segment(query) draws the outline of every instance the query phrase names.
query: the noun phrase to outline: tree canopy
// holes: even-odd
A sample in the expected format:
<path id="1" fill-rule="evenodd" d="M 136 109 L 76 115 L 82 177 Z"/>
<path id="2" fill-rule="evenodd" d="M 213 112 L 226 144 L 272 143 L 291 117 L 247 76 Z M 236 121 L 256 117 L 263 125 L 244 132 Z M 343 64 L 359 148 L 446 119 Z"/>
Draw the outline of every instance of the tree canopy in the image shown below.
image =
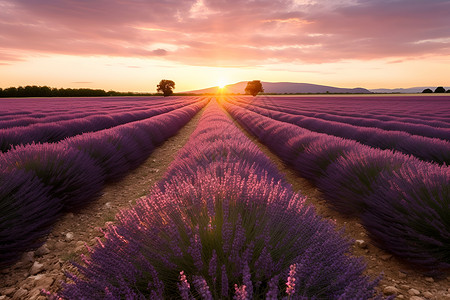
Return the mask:
<path id="1" fill-rule="evenodd" d="M 23 86 L 15 87 L 11 87 L 4 89 L 0 89 L 0 97 L 82 97 L 105 96 L 109 96 L 111 92 L 107 92 L 103 90 L 99 89 L 95 89 L 81 88 L 77 89 L 67 88 L 53 88 L 46 86 L 28 86 L 22 87 Z"/>
<path id="2" fill-rule="evenodd" d="M 157 86 L 157 92 L 162 92 L 164 96 L 165 97 L 169 96 L 173 94 L 173 89 L 175 89 L 175 82 L 171 80 L 162 79 L 160 82 Z"/>
<path id="3" fill-rule="evenodd" d="M 254 80 L 248 82 L 246 87 L 245 90 L 245 94 L 250 94 L 254 96 L 255 96 L 260 92 L 264 92 L 264 90 L 262 84 L 260 80 Z"/>
<path id="4" fill-rule="evenodd" d="M 446 91 L 444 87 L 440 86 L 441 87 L 437 87 L 434 92 L 437 93 L 445 93 Z"/>
<path id="5" fill-rule="evenodd" d="M 444 87 L 440 86 L 438 87 L 434 90 L 434 93 L 449 93 L 450 91 L 450 90 L 448 90 L 446 91 Z M 433 90 L 429 88 L 422 90 L 422 93 L 433 93 Z"/>

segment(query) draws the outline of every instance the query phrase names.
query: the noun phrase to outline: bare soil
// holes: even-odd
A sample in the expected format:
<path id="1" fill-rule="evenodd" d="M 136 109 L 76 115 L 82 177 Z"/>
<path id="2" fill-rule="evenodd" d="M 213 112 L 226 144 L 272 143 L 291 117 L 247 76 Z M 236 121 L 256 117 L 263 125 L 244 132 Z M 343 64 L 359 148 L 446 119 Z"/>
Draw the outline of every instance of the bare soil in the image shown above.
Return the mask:
<path id="1" fill-rule="evenodd" d="M 139 198 L 147 194 L 153 185 L 160 180 L 179 149 L 183 147 L 196 127 L 202 113 L 202 110 L 184 127 L 174 136 L 158 147 L 144 163 L 119 181 L 105 186 L 102 196 L 75 214 L 69 213 L 58 221 L 48 238 L 44 246 L 36 251 L 24 254 L 23 259 L 7 269 L 0 270 L 0 300 L 13 299 L 47 299 L 40 295 L 40 288 L 53 292 L 57 291 L 65 279 L 64 271 L 76 271 L 70 262 L 79 259 L 80 254 L 87 253 L 85 245 L 94 246 L 98 238 L 102 237 L 101 228 L 105 228 L 109 222 L 114 221 L 114 216 L 122 209 L 128 208 Z M 345 228 L 345 235 L 354 240 L 365 241 L 361 244 L 355 241 L 351 254 L 363 257 L 367 264 L 366 273 L 374 278 L 383 272 L 384 275 L 379 288 L 387 294 L 393 293 L 397 299 L 450 299 L 450 274 L 438 279 L 425 276 L 414 268 L 403 263 L 391 255 L 373 245 L 357 218 L 348 218 L 329 208 L 320 191 L 308 181 L 298 175 L 292 168 L 285 166 L 281 160 L 252 136 L 243 130 L 276 165 L 294 189 L 307 197 L 307 202 L 315 207 L 318 214 L 325 218 L 334 219 L 339 228 Z"/>

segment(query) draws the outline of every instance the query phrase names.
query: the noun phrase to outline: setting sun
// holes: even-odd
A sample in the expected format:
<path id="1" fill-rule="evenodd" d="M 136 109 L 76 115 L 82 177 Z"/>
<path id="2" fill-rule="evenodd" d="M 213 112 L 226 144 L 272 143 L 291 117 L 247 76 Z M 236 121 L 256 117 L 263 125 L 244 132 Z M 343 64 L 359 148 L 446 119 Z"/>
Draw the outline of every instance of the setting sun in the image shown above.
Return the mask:
<path id="1" fill-rule="evenodd" d="M 217 87 L 218 85 L 219 89 L 222 89 L 228 84 L 224 81 L 226 80 L 221 79 L 217 82 Z"/>

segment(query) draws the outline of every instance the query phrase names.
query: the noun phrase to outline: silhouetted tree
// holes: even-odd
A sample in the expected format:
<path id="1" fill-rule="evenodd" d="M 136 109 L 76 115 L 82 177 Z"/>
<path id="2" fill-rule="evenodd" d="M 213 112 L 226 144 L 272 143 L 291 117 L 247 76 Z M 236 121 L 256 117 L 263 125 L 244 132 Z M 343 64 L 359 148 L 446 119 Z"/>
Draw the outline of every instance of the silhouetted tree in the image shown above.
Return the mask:
<path id="1" fill-rule="evenodd" d="M 441 87 L 437 87 L 434 92 L 435 93 L 445 93 L 446 91 L 444 87 L 440 86 Z"/>
<path id="2" fill-rule="evenodd" d="M 10 87 L 4 90 L 5 97 L 17 97 L 17 88 L 15 87 Z"/>
<path id="3" fill-rule="evenodd" d="M 450 93 L 450 89 L 446 91 L 446 93 Z"/>
<path id="4" fill-rule="evenodd" d="M 164 96 L 165 97 L 169 96 L 173 94 L 173 89 L 175 89 L 175 82 L 171 80 L 162 79 L 160 82 L 157 86 L 157 92 L 163 92 Z"/>
<path id="5" fill-rule="evenodd" d="M 250 94 L 254 96 L 255 96 L 260 92 L 264 92 L 261 81 L 258 80 L 248 81 L 246 88 L 245 89 L 245 94 Z"/>
<path id="6" fill-rule="evenodd" d="M 428 89 L 424 89 L 422 93 L 433 93 L 433 91 L 431 89 L 427 88 Z"/>

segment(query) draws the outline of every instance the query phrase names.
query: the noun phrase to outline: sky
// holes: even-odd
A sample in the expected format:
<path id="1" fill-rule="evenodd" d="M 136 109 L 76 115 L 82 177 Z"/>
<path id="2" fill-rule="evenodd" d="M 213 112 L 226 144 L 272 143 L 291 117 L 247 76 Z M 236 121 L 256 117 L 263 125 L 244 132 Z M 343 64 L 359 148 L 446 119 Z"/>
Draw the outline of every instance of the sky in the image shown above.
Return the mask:
<path id="1" fill-rule="evenodd" d="M 450 0 L 208 0 L 0 0 L 0 88 L 30 85 L 46 85 L 51 87 L 92 88 L 121 91 L 154 92 L 161 78 L 176 81 L 175 92 L 192 90 L 249 80 L 258 80 L 276 82 L 301 82 L 351 88 L 405 88 L 417 86 L 448 86 L 450 75 Z"/>

